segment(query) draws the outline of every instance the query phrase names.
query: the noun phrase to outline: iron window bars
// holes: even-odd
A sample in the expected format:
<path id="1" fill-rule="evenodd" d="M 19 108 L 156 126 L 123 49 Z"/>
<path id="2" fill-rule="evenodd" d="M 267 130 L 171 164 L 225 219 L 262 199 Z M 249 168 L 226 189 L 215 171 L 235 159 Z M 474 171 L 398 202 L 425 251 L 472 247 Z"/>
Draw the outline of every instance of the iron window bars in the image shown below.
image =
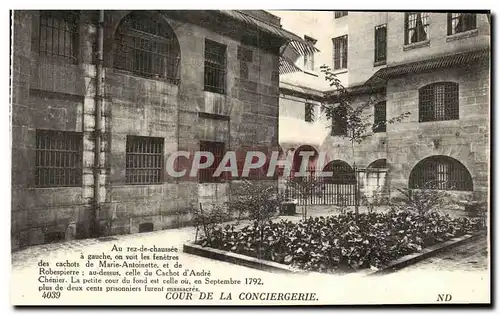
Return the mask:
<path id="1" fill-rule="evenodd" d="M 382 132 L 386 132 L 386 101 L 382 101 L 377 103 L 376 103 L 374 107 L 374 125 L 373 132 L 376 133 Z"/>
<path id="2" fill-rule="evenodd" d="M 380 25 L 375 27 L 375 51 L 374 62 L 377 63 L 381 63 L 386 61 L 387 55 L 387 27 L 384 23 L 384 25 Z"/>
<path id="3" fill-rule="evenodd" d="M 476 29 L 477 25 L 476 24 L 476 14 L 466 13 L 448 13 L 447 17 L 448 29 L 448 35 L 452 35 L 472 30 Z"/>
<path id="4" fill-rule="evenodd" d="M 163 182 L 163 156 L 164 138 L 133 136 L 127 136 L 126 145 L 126 164 L 125 171 L 127 184 L 157 184 Z"/>
<path id="5" fill-rule="evenodd" d="M 225 94 L 226 74 L 226 46 L 210 40 L 205 39 L 205 51 L 204 74 L 204 90 L 212 92 L 221 94 Z"/>
<path id="6" fill-rule="evenodd" d="M 78 11 L 67 11 L 62 10 L 58 11 L 40 11 L 39 40 L 39 53 L 48 56 L 54 56 L 66 59 L 73 63 L 77 63 L 78 41 L 78 20 L 79 18 Z"/>
<path id="7" fill-rule="evenodd" d="M 345 35 L 333 39 L 334 53 L 334 57 L 333 68 L 334 70 L 343 69 L 347 69 L 348 47 L 348 37 L 349 36 Z"/>
<path id="8" fill-rule="evenodd" d="M 467 169 L 459 162 L 451 158 L 444 156 L 433 156 L 425 159 L 418 163 L 412 171 L 410 177 L 410 182 L 409 184 L 411 189 L 421 189 L 426 188 L 430 189 L 443 190 L 472 191 L 473 189 L 473 184 L 471 176 Z"/>
<path id="9" fill-rule="evenodd" d="M 429 13 L 417 12 L 406 12 L 405 15 L 405 45 L 424 41 L 428 39 L 429 21 Z"/>
<path id="10" fill-rule="evenodd" d="M 36 130 L 35 187 L 73 187 L 81 186 L 82 182 L 82 144 L 83 138 L 81 133 L 47 130 Z"/>
<path id="11" fill-rule="evenodd" d="M 115 56 L 115 68 L 133 72 L 134 73 L 143 76 L 156 79 L 164 79 L 173 84 L 179 84 L 179 75 L 178 71 L 180 60 L 180 49 L 175 35 L 168 25 L 160 22 L 153 17 L 145 14 L 137 13 L 131 13 L 124 21 L 117 33 L 117 44 Z"/>
<path id="12" fill-rule="evenodd" d="M 198 175 L 198 179 L 200 183 L 220 182 L 222 175 L 217 177 L 214 176 L 214 173 L 222 160 L 225 154 L 225 144 L 222 142 L 200 141 L 200 151 L 205 152 L 211 152 L 214 156 L 214 161 L 212 165 L 205 169 L 200 169 Z M 206 158 L 203 158 L 201 162 L 202 163 L 206 162 Z"/>
<path id="13" fill-rule="evenodd" d="M 439 82 L 437 83 L 430 84 L 419 89 L 419 122 L 454 120 L 459 119 L 459 88 L 457 83 L 449 82 Z"/>

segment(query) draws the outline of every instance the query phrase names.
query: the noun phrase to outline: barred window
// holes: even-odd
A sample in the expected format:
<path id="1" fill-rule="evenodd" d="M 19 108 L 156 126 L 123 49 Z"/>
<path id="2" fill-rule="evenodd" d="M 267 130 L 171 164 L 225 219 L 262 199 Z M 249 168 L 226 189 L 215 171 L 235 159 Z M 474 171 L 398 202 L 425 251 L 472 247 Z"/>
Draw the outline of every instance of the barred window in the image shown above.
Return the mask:
<path id="1" fill-rule="evenodd" d="M 308 70 L 313 71 L 315 66 L 314 65 L 314 53 L 310 53 L 312 54 L 305 54 L 304 57 L 304 66 L 305 70 Z M 308 36 L 304 36 L 305 41 L 306 41 L 314 45 L 316 44 L 317 40 L 312 38 Z"/>
<path id="2" fill-rule="evenodd" d="M 128 15 L 122 22 L 117 32 L 116 39 L 115 68 L 133 72 L 138 75 L 150 78 L 159 79 L 163 79 L 173 84 L 178 84 L 179 79 L 180 50 L 177 38 L 169 25 L 165 22 L 160 20 L 157 17 L 142 13 L 135 12 Z"/>
<path id="3" fill-rule="evenodd" d="M 310 103 L 306 103 L 305 106 L 305 122 L 312 122 L 314 118 L 314 105 Z"/>
<path id="4" fill-rule="evenodd" d="M 39 45 L 39 53 L 48 56 L 55 56 L 63 58 L 73 63 L 77 63 L 78 41 L 78 11 L 68 11 L 61 10 L 57 11 L 40 11 Z"/>
<path id="5" fill-rule="evenodd" d="M 386 61 L 387 53 L 387 27 L 384 23 L 384 25 L 380 25 L 375 27 L 375 53 L 374 62 L 377 63 L 385 62 Z"/>
<path id="6" fill-rule="evenodd" d="M 425 188 L 429 189 L 444 190 L 473 191 L 473 185 L 472 178 L 468 170 L 458 161 L 450 157 L 444 156 L 432 156 L 420 161 L 413 169 L 410 175 L 409 185 L 411 189 L 421 189 Z"/>
<path id="7" fill-rule="evenodd" d="M 60 187 L 81 186 L 82 182 L 82 144 L 83 138 L 81 133 L 47 130 L 36 130 L 36 149 L 35 172 L 35 187 Z"/>
<path id="8" fill-rule="evenodd" d="M 457 83 L 449 82 L 438 82 L 423 87 L 419 89 L 419 122 L 453 120 L 459 119 L 459 88 Z"/>
<path id="9" fill-rule="evenodd" d="M 333 172 L 332 177 L 325 178 L 327 183 L 338 184 L 356 184 L 356 178 L 354 169 L 346 162 L 339 160 L 334 160 L 326 165 L 322 172 Z"/>
<path id="10" fill-rule="evenodd" d="M 468 31 L 476 29 L 476 14 L 466 13 L 448 13 L 447 19 L 448 25 L 448 35 L 451 35 Z"/>
<path id="11" fill-rule="evenodd" d="M 387 102 L 383 101 L 382 102 L 378 102 L 374 107 L 374 121 L 373 132 L 375 133 L 382 132 L 386 132 L 386 103 Z"/>
<path id="12" fill-rule="evenodd" d="M 334 16 L 335 14 L 335 18 L 340 18 L 348 15 L 348 11 L 335 11 Z"/>
<path id="13" fill-rule="evenodd" d="M 214 156 L 214 161 L 211 166 L 205 169 L 200 169 L 198 174 L 198 178 L 200 183 L 207 182 L 218 182 L 221 180 L 221 176 L 217 177 L 214 176 L 214 173 L 222 160 L 225 154 L 225 144 L 222 142 L 200 141 L 200 151 L 205 152 L 211 152 Z M 206 163 L 206 158 L 202 158 L 200 163 Z"/>
<path id="14" fill-rule="evenodd" d="M 126 165 L 125 169 L 126 181 L 127 184 L 157 184 L 163 182 L 163 159 L 164 155 L 163 151 L 164 143 L 164 138 L 133 136 L 127 136 L 126 145 Z"/>
<path id="15" fill-rule="evenodd" d="M 348 47 L 348 37 L 349 36 L 345 35 L 333 39 L 334 53 L 333 59 L 334 59 L 333 65 L 333 69 L 335 70 L 342 69 L 347 69 Z"/>
<path id="16" fill-rule="evenodd" d="M 333 109 L 332 117 L 331 136 L 346 136 L 347 134 L 347 110 L 345 107 L 341 106 L 337 106 L 337 107 Z"/>
<path id="17" fill-rule="evenodd" d="M 205 51 L 204 74 L 204 87 L 205 91 L 208 91 L 221 94 L 225 94 L 226 74 L 226 46 L 210 40 L 205 39 Z"/>
<path id="18" fill-rule="evenodd" d="M 419 42 L 424 41 L 428 39 L 429 23 L 429 13 L 417 12 L 406 12 L 405 15 L 405 44 L 410 44 Z"/>

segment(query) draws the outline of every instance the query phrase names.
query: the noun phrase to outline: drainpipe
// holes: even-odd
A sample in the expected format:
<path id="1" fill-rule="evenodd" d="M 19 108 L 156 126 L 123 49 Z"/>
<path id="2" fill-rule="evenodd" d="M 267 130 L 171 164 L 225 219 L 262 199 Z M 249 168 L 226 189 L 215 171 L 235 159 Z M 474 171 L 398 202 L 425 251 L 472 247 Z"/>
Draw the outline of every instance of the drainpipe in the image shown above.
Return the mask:
<path id="1" fill-rule="evenodd" d="M 95 113 L 95 141 L 94 164 L 93 172 L 94 182 L 94 201 L 92 229 L 91 232 L 94 237 L 99 235 L 99 225 L 98 221 L 101 201 L 100 194 L 100 183 L 101 167 L 100 163 L 101 151 L 101 136 L 102 114 L 103 92 L 103 44 L 104 32 L 103 28 L 104 20 L 104 10 L 99 10 L 99 17 L 97 27 L 97 40 L 96 63 Z"/>

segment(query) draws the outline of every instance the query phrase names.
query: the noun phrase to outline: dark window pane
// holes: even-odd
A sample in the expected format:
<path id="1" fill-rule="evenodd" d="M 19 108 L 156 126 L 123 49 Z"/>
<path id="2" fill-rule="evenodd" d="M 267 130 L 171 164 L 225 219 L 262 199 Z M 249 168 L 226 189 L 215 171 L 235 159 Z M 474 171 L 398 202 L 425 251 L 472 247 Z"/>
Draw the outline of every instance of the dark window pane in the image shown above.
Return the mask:
<path id="1" fill-rule="evenodd" d="M 81 133 L 45 130 L 36 130 L 36 137 L 35 175 L 35 187 L 53 187 L 76 186 L 81 186 L 82 158 L 82 144 L 83 138 Z"/>
<path id="2" fill-rule="evenodd" d="M 131 136 L 127 136 L 126 153 L 126 183 L 131 184 L 153 184 L 162 183 L 163 165 L 163 151 L 164 139 L 162 138 Z"/>

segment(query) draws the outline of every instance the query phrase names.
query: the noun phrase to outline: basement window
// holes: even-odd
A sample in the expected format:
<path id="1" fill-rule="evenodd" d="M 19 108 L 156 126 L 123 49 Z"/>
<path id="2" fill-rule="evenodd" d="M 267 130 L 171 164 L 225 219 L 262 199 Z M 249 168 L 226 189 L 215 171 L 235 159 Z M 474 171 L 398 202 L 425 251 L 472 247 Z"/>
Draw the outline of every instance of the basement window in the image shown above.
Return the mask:
<path id="1" fill-rule="evenodd" d="M 131 136 L 127 136 L 126 151 L 126 184 L 158 184 L 163 182 L 163 153 L 164 139 L 162 138 Z"/>
<path id="2" fill-rule="evenodd" d="M 82 144 L 83 138 L 81 133 L 47 130 L 36 130 L 35 185 L 37 187 L 77 187 L 82 185 Z"/>

